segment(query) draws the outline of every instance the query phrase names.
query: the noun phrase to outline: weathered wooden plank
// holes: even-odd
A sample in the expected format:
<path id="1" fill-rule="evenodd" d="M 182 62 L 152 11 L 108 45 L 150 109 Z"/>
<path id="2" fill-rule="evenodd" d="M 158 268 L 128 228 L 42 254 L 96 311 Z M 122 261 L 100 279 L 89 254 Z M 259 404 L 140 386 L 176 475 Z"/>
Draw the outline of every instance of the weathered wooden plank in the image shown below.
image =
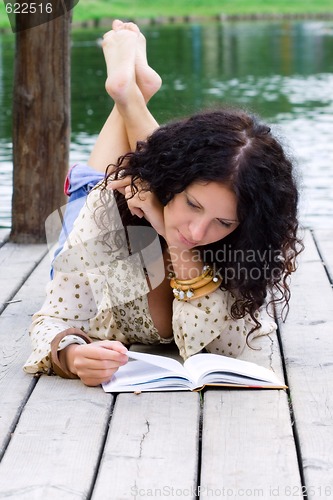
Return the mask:
<path id="1" fill-rule="evenodd" d="M 0 248 L 0 313 L 6 305 L 6 302 L 12 298 L 15 293 L 16 293 L 32 271 L 40 261 L 46 253 L 47 249 L 46 245 L 24 245 L 11 243 L 7 243 Z"/>
<path id="2" fill-rule="evenodd" d="M 197 479 L 200 402 L 199 394 L 186 392 L 162 393 L 120 394 L 117 399 L 103 456 L 92 499 L 99 500 L 108 492 L 108 499 L 113 500 L 168 497 L 194 499 Z"/>
<path id="3" fill-rule="evenodd" d="M 261 366 L 274 371 L 279 378 L 283 381 L 283 369 L 281 355 L 276 330 L 273 333 L 257 337 L 249 341 L 250 348 L 245 348 L 239 358 L 248 361 L 259 364 Z M 263 317 L 268 319 L 274 321 L 269 315 L 263 313 Z"/>
<path id="4" fill-rule="evenodd" d="M 303 251 L 297 259 L 299 263 L 306 262 L 313 262 L 315 261 L 323 265 L 322 260 L 314 243 L 313 237 L 311 231 L 305 228 L 301 234 L 303 242 L 305 247 L 305 251 Z M 294 273 L 293 277 L 297 275 Z"/>
<path id="5" fill-rule="evenodd" d="M 202 451 L 202 468 L 200 490 L 200 499 L 219 498 L 275 498 L 284 499 L 288 497 L 288 488 L 292 488 L 293 498 L 303 498 L 296 454 L 285 391 L 221 390 L 217 391 L 207 391 L 204 396 L 203 438 Z"/>
<path id="6" fill-rule="evenodd" d="M 332 284 L 333 282 L 333 229 L 318 229 L 314 231 L 314 236 L 315 240 L 328 271 L 330 278 Z"/>
<path id="7" fill-rule="evenodd" d="M 273 496 L 284 498 L 285 488 L 293 484 L 298 489 L 301 497 L 301 484 L 289 410 L 287 394 L 285 391 L 261 391 L 245 390 L 206 390 L 204 397 L 202 464 L 200 494 L 201 499 L 216 497 L 245 498 L 269 498 Z M 283 371 L 276 333 L 266 336 L 260 337 L 252 341 L 251 345 L 255 350 L 246 350 L 240 358 L 254 362 L 271 369 L 283 380 Z"/>
<path id="8" fill-rule="evenodd" d="M 0 433 L 0 457 L 1 457 L 22 405 L 29 394 L 35 382 L 33 378 L 23 372 L 22 367 L 29 355 L 31 349 L 27 329 L 30 323 L 32 314 L 40 307 L 44 298 L 44 288 L 43 283 L 47 283 L 49 270 L 49 259 L 47 255 L 43 261 L 36 269 L 20 289 L 14 299 L 19 301 L 10 303 L 0 317 Z"/>
<path id="9" fill-rule="evenodd" d="M 0 228 L 0 246 L 1 246 L 8 240 L 10 232 L 10 229 L 8 228 Z"/>
<path id="10" fill-rule="evenodd" d="M 58 377 L 49 377 L 44 375 L 40 379 L 26 405 L 8 448 L 0 465 L 0 480 L 1 488 L 0 497 L 16 499 L 39 500 L 43 498 L 50 500 L 68 500 L 88 498 L 103 445 L 113 398 L 99 387 L 90 388 L 85 386 L 79 380 L 65 380 Z"/>
<path id="11" fill-rule="evenodd" d="M 299 268 L 292 280 L 292 295 L 289 314 L 285 323 L 281 323 L 280 328 L 294 414 L 298 436 L 306 486 L 309 500 L 325 496 L 325 488 L 332 493 L 333 489 L 333 364 L 333 293 L 324 268 L 318 255 L 314 260 L 313 256 L 317 253 L 312 237 L 309 233 L 305 242 L 306 248 L 301 260 Z"/>

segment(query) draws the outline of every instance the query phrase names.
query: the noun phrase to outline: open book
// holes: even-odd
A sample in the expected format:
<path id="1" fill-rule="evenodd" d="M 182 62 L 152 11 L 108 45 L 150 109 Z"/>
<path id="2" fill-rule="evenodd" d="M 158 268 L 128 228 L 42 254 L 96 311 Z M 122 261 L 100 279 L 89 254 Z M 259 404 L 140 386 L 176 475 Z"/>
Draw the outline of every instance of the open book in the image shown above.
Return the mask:
<path id="1" fill-rule="evenodd" d="M 253 388 L 286 389 L 285 384 L 278 379 L 273 371 L 253 363 L 216 354 L 196 354 L 187 359 L 183 365 L 176 360 L 169 357 L 129 351 L 129 363 L 119 368 L 110 381 L 103 384 L 103 389 L 107 392 L 179 391 L 184 390 L 201 390 L 205 385 Z"/>

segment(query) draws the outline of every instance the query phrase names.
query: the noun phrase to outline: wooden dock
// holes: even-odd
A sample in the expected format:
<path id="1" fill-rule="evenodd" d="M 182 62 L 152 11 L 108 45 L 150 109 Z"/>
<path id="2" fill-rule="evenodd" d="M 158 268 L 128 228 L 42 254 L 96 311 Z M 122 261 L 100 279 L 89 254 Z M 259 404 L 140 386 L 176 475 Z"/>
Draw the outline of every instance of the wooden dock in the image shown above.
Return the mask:
<path id="1" fill-rule="evenodd" d="M 283 499 L 298 498 L 314 499 L 333 498 L 333 230 L 305 231 L 305 248 L 298 271 L 292 281 L 292 297 L 289 315 L 285 323 L 280 323 L 278 335 L 258 339 L 256 346 L 262 349 L 249 352 L 246 358 L 272 368 L 289 386 L 288 390 L 247 390 L 211 389 L 200 393 L 182 392 L 110 395 L 99 388 L 87 388 L 78 380 L 64 380 L 55 376 L 34 377 L 25 374 L 21 367 L 31 351 L 27 331 L 32 315 L 41 305 L 48 276 L 50 260 L 45 245 L 15 245 L 4 241 L 0 249 L 0 472 L 0 498 L 35 500 L 72 500 L 77 499 L 110 500 L 158 498 L 180 499 L 243 498 Z"/>

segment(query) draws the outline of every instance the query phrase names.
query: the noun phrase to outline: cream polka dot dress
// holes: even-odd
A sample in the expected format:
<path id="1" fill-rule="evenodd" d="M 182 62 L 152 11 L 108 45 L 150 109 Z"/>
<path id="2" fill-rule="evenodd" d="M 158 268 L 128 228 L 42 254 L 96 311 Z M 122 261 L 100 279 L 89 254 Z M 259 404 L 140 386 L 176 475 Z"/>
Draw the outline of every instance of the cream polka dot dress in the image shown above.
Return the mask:
<path id="1" fill-rule="evenodd" d="M 242 352 L 246 345 L 246 336 L 255 324 L 249 316 L 234 321 L 229 314 L 233 300 L 231 293 L 219 289 L 208 296 L 202 297 L 186 303 L 175 299 L 173 303 L 173 337 L 167 339 L 161 338 L 153 323 L 149 310 L 147 294 L 149 290 L 145 273 L 143 251 L 130 254 L 128 247 L 128 232 L 124 229 L 112 191 L 103 191 L 98 187 L 90 192 L 61 253 L 57 257 L 54 263 L 54 279 L 47 285 L 45 302 L 39 311 L 34 314 L 29 332 L 32 342 L 33 350 L 23 369 L 28 373 L 49 372 L 51 368 L 50 345 L 53 338 L 59 333 L 69 328 L 78 328 L 95 340 L 118 340 L 128 345 L 134 343 L 152 344 L 176 342 L 181 356 L 185 359 L 205 348 L 210 352 L 236 357 Z M 271 333 L 277 327 L 273 321 L 261 320 L 262 327 L 255 332 L 256 336 Z M 60 342 L 59 349 L 66 347 L 70 343 L 81 343 L 85 341 L 74 335 L 68 335 Z"/>

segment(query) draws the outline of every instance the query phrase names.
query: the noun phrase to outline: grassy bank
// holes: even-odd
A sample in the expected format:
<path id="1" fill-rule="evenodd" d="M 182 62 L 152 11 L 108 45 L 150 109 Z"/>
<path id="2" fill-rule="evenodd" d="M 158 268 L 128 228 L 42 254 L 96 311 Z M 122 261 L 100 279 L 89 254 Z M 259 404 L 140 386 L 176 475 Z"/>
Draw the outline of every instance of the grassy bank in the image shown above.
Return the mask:
<path id="1" fill-rule="evenodd" d="M 105 18 L 113 18 L 118 17 L 123 19 L 133 18 L 138 19 L 142 18 L 177 17 L 190 15 L 197 16 L 214 16 L 222 14 L 233 15 L 268 14 L 272 15 L 277 14 L 311 14 L 327 12 L 333 12 L 332 0 L 214 0 L 110 0 L 80 0 L 74 10 L 74 22 L 80 22 Z M 6 13 L 4 3 L 0 1 L 0 27 L 10 27 Z"/>
<path id="2" fill-rule="evenodd" d="M 285 13 L 309 13 L 333 11 L 333 7 L 332 0 L 244 0 L 133 0 L 96 0 L 82 0 L 75 8 L 74 19 L 80 21 L 87 19 L 109 17 L 115 17 L 126 18 L 130 17 L 139 18 L 144 18 L 194 15 L 203 16 L 214 16 L 222 13 L 239 15 L 243 14 L 262 13 L 278 14 Z"/>

